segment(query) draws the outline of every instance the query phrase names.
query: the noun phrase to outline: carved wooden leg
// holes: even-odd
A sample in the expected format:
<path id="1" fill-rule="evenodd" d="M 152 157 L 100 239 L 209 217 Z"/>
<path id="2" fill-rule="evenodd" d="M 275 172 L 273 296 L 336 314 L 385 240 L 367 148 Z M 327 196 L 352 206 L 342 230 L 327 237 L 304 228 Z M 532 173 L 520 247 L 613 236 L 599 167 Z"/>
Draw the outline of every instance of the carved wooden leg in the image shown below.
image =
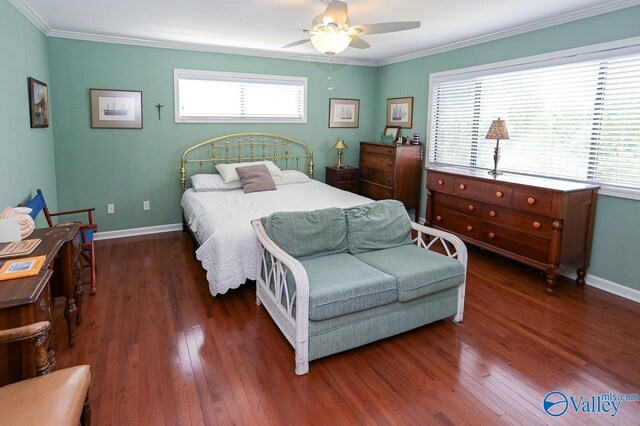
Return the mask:
<path id="1" fill-rule="evenodd" d="M 79 278 L 76 282 L 74 292 L 74 296 L 76 303 L 77 312 L 76 323 L 78 325 L 82 323 L 82 309 L 81 309 L 83 294 L 83 288 L 80 280 Z"/>
<path id="2" fill-rule="evenodd" d="M 66 301 L 66 305 L 64 313 L 65 318 L 68 326 L 69 336 L 68 341 L 70 346 L 74 346 L 75 342 L 75 330 L 77 318 L 77 313 L 78 313 L 74 297 L 69 296 Z"/>
<path id="3" fill-rule="evenodd" d="M 577 271 L 577 273 L 576 284 L 580 286 L 584 286 L 585 284 L 586 271 L 585 268 L 579 268 Z"/>
<path id="4" fill-rule="evenodd" d="M 49 360 L 49 341 L 50 329 L 34 338 L 32 343 L 35 349 L 35 353 L 36 375 L 39 376 L 50 373 L 51 367 Z"/>
<path id="5" fill-rule="evenodd" d="M 547 287 L 546 288 L 546 292 L 550 295 L 554 295 L 555 293 L 555 288 L 557 285 L 557 275 L 555 269 L 548 269 L 544 272 L 546 272 L 547 278 L 546 283 Z"/>
<path id="6" fill-rule="evenodd" d="M 87 393 L 83 407 L 83 410 L 81 416 L 81 425 L 86 426 L 90 426 L 91 424 L 92 419 L 91 418 L 92 416 L 90 404 L 90 393 L 88 390 Z"/>

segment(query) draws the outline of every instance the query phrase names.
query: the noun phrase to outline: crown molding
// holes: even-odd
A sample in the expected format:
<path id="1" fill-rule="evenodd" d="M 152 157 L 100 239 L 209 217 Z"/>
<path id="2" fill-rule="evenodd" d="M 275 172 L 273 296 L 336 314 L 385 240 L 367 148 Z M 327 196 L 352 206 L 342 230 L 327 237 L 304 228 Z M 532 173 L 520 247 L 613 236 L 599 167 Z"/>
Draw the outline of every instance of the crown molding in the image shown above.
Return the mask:
<path id="1" fill-rule="evenodd" d="M 30 22 L 41 32 L 46 36 L 51 32 L 51 29 L 45 21 L 27 4 L 22 0 L 8 0 L 14 7 L 16 9 Z"/>
<path id="2" fill-rule="evenodd" d="M 640 0 L 615 0 L 578 11 L 547 19 L 501 31 L 481 36 L 468 39 L 438 47 L 379 61 L 379 66 L 389 65 L 429 56 L 500 39 L 522 34 L 592 17 L 611 12 L 635 6 L 640 5 Z"/>

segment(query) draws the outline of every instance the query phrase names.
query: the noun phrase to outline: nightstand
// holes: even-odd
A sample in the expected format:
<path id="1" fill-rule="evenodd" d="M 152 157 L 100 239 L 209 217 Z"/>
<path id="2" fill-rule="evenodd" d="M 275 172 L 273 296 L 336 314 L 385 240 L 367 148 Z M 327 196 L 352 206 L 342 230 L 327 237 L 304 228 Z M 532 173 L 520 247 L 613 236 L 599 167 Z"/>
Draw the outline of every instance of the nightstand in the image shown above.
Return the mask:
<path id="1" fill-rule="evenodd" d="M 347 191 L 352 192 L 357 194 L 359 191 L 359 167 L 344 166 L 338 169 L 334 166 L 328 166 L 326 169 L 326 176 L 325 181 L 328 185 Z"/>

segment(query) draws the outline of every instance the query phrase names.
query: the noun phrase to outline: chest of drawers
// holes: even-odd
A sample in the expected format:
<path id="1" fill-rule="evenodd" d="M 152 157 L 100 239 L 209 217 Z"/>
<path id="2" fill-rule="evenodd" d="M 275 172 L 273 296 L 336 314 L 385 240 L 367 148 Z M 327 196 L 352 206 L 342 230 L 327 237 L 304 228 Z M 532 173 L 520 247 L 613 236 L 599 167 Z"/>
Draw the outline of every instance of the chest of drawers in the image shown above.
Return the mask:
<path id="1" fill-rule="evenodd" d="M 401 201 L 407 209 L 416 209 L 416 220 L 418 216 L 422 162 L 422 145 L 392 145 L 373 142 L 360 142 L 360 149 L 359 165 L 360 173 L 360 194 L 375 200 L 386 199 L 395 199 Z"/>
<path id="2" fill-rule="evenodd" d="M 338 169 L 334 166 L 328 166 L 326 169 L 325 181 L 327 184 L 346 191 L 352 192 L 357 194 L 359 191 L 359 172 L 358 168 L 347 166 L 342 167 Z"/>
<path id="3" fill-rule="evenodd" d="M 427 225 L 447 230 L 461 237 L 464 241 L 543 270 L 547 276 L 547 292 L 552 295 L 557 282 L 557 270 L 561 265 L 577 269 L 577 284 L 583 285 L 589 261 L 598 186 L 514 175 L 491 176 L 483 171 L 449 167 L 429 167 L 427 171 Z"/>

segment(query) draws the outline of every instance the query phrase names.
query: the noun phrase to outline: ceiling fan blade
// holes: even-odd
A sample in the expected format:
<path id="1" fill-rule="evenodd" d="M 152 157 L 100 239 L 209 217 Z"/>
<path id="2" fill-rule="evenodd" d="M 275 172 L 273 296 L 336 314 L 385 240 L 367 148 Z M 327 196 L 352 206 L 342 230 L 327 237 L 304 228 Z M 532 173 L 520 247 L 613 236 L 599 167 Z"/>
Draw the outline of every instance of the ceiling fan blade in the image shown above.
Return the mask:
<path id="1" fill-rule="evenodd" d="M 304 40 L 299 40 L 295 42 L 288 44 L 282 47 L 283 48 L 289 48 L 304 44 L 311 41 L 309 40 L 311 39 L 302 39 Z"/>
<path id="2" fill-rule="evenodd" d="M 418 28 L 422 25 L 419 21 L 409 21 L 407 22 L 393 22 L 369 24 L 363 24 L 357 25 L 351 28 L 356 35 L 367 35 L 385 33 L 408 30 Z"/>
<path id="3" fill-rule="evenodd" d="M 352 41 L 349 45 L 349 47 L 351 47 L 359 49 L 366 49 L 370 47 L 371 47 L 370 44 L 365 41 L 357 36 L 351 36 Z"/>
<path id="4" fill-rule="evenodd" d="M 334 0 L 329 3 L 323 16 L 323 21 L 327 24 L 332 22 L 341 25 L 348 25 L 348 10 L 347 3 L 343 1 L 338 0 Z"/>

